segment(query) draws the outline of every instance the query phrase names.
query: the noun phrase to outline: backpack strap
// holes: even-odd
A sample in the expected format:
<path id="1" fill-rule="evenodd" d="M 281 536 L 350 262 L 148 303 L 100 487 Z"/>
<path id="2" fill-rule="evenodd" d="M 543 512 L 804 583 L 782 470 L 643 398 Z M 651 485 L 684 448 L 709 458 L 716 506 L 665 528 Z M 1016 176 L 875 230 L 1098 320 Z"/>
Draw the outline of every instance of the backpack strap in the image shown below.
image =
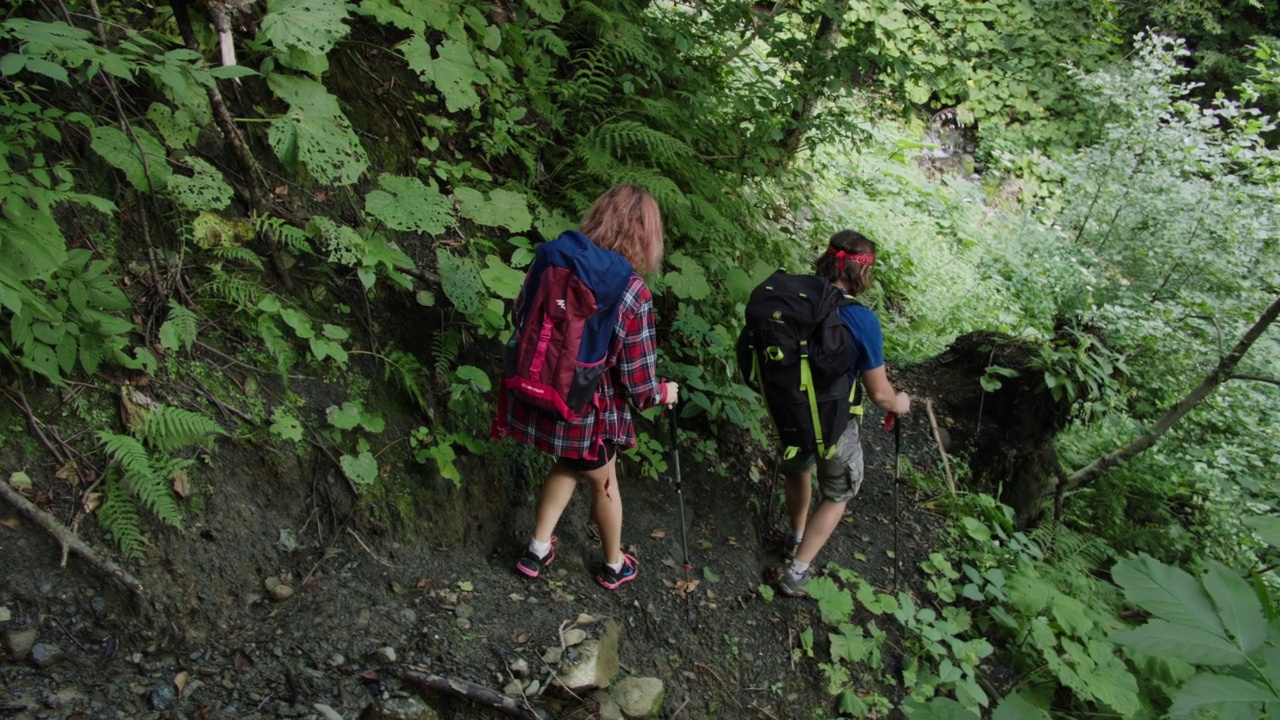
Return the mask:
<path id="1" fill-rule="evenodd" d="M 815 388 L 809 361 L 807 340 L 800 340 L 800 362 L 801 384 L 800 391 L 807 392 L 816 440 L 817 453 L 825 458 L 829 457 L 824 442 Z"/>

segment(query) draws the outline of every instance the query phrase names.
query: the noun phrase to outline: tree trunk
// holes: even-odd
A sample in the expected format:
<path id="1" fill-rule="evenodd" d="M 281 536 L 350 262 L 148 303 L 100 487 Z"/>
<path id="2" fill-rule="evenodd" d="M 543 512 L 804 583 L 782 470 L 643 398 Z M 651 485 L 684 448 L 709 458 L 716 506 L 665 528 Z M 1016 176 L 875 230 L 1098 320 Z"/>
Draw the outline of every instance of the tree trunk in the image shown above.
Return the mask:
<path id="1" fill-rule="evenodd" d="M 1153 446 L 1157 440 L 1193 408 L 1199 404 L 1220 385 L 1233 377 L 1233 371 L 1245 354 L 1256 341 L 1275 321 L 1280 313 L 1280 296 L 1277 297 L 1226 356 L 1222 357 L 1214 370 L 1194 389 L 1165 413 L 1147 432 L 1130 441 L 1127 445 L 1097 460 L 1067 477 L 1061 492 L 1069 492 L 1094 482 L 1108 470 Z"/>
<path id="2" fill-rule="evenodd" d="M 800 89 L 804 93 L 799 106 L 792 110 L 789 126 L 784 134 L 783 143 L 784 162 L 788 162 L 799 150 L 819 103 L 826 95 L 825 88 L 827 80 L 825 66 L 832 56 L 834 45 L 840 33 L 842 21 L 848 5 L 847 0 L 839 0 L 829 11 L 824 13 L 815 33 L 805 66 L 802 70 Z"/>

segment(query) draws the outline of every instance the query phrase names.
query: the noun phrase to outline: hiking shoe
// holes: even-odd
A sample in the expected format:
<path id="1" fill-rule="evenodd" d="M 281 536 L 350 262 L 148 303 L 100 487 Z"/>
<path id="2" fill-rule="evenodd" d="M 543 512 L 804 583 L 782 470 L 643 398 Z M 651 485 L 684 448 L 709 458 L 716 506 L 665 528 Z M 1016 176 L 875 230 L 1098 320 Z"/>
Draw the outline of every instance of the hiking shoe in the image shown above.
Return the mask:
<path id="1" fill-rule="evenodd" d="M 619 571 L 615 571 L 606 564 L 596 575 L 596 581 L 606 589 L 615 590 L 621 585 L 634 579 L 637 575 L 637 559 L 631 555 L 624 553 L 622 567 Z"/>
<path id="2" fill-rule="evenodd" d="M 558 539 L 555 535 L 551 537 L 550 548 L 545 556 L 539 557 L 530 549 L 526 549 L 525 553 L 517 562 L 516 567 L 517 571 L 531 578 L 538 578 L 541 572 L 553 563 L 556 555 L 556 546 Z"/>
<path id="3" fill-rule="evenodd" d="M 810 595 L 806 588 L 811 576 L 810 570 L 806 570 L 798 577 L 794 576 L 789 570 L 784 572 L 779 584 L 779 588 L 782 593 L 790 597 L 799 598 L 808 598 Z"/>

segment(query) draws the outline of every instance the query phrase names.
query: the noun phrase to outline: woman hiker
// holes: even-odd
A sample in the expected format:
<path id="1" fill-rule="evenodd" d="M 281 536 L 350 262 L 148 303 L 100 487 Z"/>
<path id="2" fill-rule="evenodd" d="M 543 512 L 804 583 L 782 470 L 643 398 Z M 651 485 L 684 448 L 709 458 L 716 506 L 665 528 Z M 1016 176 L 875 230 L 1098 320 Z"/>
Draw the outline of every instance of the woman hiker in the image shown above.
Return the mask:
<path id="1" fill-rule="evenodd" d="M 593 271 L 578 267 L 577 278 L 594 287 L 613 286 L 618 296 L 597 295 L 601 308 L 616 300 L 617 312 L 603 320 L 597 340 L 605 351 L 602 363 L 585 366 L 600 371 L 594 395 L 586 388 L 588 402 L 580 412 L 563 412 L 564 403 L 556 399 L 552 410 L 534 405 L 509 390 L 512 386 L 510 367 L 500 397 L 496 435 L 509 435 L 556 458 L 545 480 L 537 507 L 535 528 L 526 551 L 516 564 L 517 571 L 534 579 L 555 560 L 557 538 L 553 533 L 580 480 L 585 480 L 591 491 L 591 515 L 599 529 L 604 561 L 594 579 L 610 591 L 637 577 L 637 559 L 622 551 L 621 536 L 623 513 L 616 467 L 617 452 L 637 444 L 630 405 L 641 411 L 658 405 L 674 405 L 678 398 L 678 384 L 660 381 L 656 375 L 656 344 L 651 293 L 641 276 L 658 270 L 664 250 L 659 206 L 650 194 L 632 185 L 619 185 L 599 196 L 587 212 L 577 233 L 567 232 L 553 243 L 569 238 L 583 245 L 588 241 L 596 247 L 580 247 L 575 257 L 603 258 Z M 533 267 L 516 302 L 516 327 L 525 330 L 526 294 L 534 283 L 542 294 L 545 283 L 535 280 Z M 551 306 L 577 303 L 577 295 L 547 301 Z M 566 276 L 540 273 L 560 288 Z M 542 347 L 546 347 L 551 330 L 543 330 Z M 589 324 L 581 343 L 591 342 Z M 620 259 L 595 248 L 616 252 Z"/>

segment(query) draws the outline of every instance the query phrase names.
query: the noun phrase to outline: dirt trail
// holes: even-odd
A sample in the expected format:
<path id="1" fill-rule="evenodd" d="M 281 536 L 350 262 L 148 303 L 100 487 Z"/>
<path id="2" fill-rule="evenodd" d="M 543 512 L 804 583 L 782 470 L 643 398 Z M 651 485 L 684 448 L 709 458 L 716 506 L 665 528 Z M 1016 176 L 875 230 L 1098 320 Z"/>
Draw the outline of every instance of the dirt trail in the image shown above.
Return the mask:
<path id="1" fill-rule="evenodd" d="M 0 662 L 0 717 L 323 717 L 319 704 L 352 718 L 376 696 L 404 691 L 393 672 L 406 663 L 501 690 L 508 660 L 522 656 L 538 674 L 544 647 L 557 644 L 561 626 L 584 613 L 618 620 L 622 675 L 655 676 L 667 684 L 662 717 L 804 717 L 833 703 L 813 659 L 792 660 L 797 634 L 818 621 L 814 603 L 780 597 L 765 602 L 757 589 L 777 560 L 761 521 L 761 489 L 748 478 L 712 479 L 683 455 L 688 535 L 696 589 L 687 594 L 671 586 L 682 579 L 678 500 L 670 483 L 642 480 L 624 466 L 621 481 L 626 516 L 624 538 L 641 561 L 637 580 L 610 594 L 592 581 L 599 545 L 589 536 L 585 490 L 578 493 L 561 522 L 559 560 L 545 577 L 531 582 L 511 569 L 533 522 L 533 489 L 525 488 L 491 514 L 468 518 L 466 539 L 449 547 L 406 544 L 357 526 L 331 507 L 323 471 L 308 484 L 279 482 L 290 474 L 278 464 L 271 483 L 263 475 L 263 458 L 225 451 L 219 458 L 220 477 L 185 535 L 158 533 L 151 558 L 136 568 L 149 590 L 141 608 L 74 559 L 61 571 L 55 544 L 7 507 L 0 509 L 0 548 L 5 566 L 0 605 L 9 611 L 0 634 L 35 628 L 39 643 L 56 645 L 63 657 L 44 669 L 5 657 Z M 891 584 L 889 552 L 893 549 L 892 435 L 879 431 L 880 414 L 872 409 L 863 425 L 868 480 L 819 562 L 834 560 L 887 590 Z M 903 485 L 899 539 L 905 585 L 912 586 L 938 526 L 937 518 L 912 509 L 920 493 Z M 923 414 L 909 419 L 903 436 L 909 457 L 919 466 L 934 462 Z M 463 701 L 431 697 L 442 717 L 497 717 L 493 712 Z M 557 717 L 590 717 L 590 705 L 547 697 L 539 702 Z M 269 578 L 281 579 L 294 594 L 277 602 L 263 583 Z"/>

